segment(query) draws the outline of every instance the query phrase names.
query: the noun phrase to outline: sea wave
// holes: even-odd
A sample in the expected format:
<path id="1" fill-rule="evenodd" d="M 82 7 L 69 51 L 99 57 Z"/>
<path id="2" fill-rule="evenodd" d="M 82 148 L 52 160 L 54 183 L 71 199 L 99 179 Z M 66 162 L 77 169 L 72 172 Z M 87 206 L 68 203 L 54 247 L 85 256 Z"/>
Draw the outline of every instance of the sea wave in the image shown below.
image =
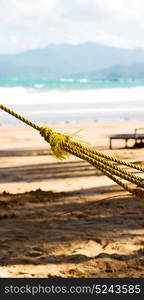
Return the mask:
<path id="1" fill-rule="evenodd" d="M 2 104 L 28 104 L 26 105 L 37 103 L 108 103 L 112 102 L 117 103 L 138 101 L 142 101 L 142 106 L 144 106 L 144 87 L 122 88 L 109 89 L 87 90 L 63 90 L 65 91 L 59 90 L 51 90 L 43 92 L 35 91 L 35 93 L 31 93 L 29 90 L 22 87 L 5 88 L 0 87 L 0 96 Z"/>
<path id="2" fill-rule="evenodd" d="M 69 82 L 67 83 L 71 82 L 75 82 L 75 80 L 71 78 L 60 78 L 60 82 L 67 82 L 65 83 Z"/>
<path id="3" fill-rule="evenodd" d="M 43 84 L 34 84 L 34 88 L 39 89 L 43 89 L 45 85 Z"/>
<path id="4" fill-rule="evenodd" d="M 82 83 L 86 83 L 90 81 L 89 80 L 85 78 L 80 78 L 82 79 L 77 80 Z"/>

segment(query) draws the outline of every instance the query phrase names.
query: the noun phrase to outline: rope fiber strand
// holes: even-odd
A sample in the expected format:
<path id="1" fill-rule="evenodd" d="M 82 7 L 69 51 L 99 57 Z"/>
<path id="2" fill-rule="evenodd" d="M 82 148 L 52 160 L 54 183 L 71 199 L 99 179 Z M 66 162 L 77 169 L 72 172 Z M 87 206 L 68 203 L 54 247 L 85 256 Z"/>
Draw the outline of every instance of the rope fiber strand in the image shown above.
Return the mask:
<path id="1" fill-rule="evenodd" d="M 53 131 L 53 129 L 46 126 L 38 126 L 33 122 L 20 115 L 12 110 L 1 104 L 0 103 L 0 108 L 4 111 L 18 119 L 24 123 L 39 131 L 42 137 L 50 144 L 52 152 L 58 159 L 62 160 L 67 158 L 69 154 L 74 155 L 88 162 L 92 165 L 127 191 L 143 199 L 144 199 L 144 179 L 140 176 L 136 175 L 118 165 L 122 165 L 144 172 L 144 168 L 139 165 L 121 160 L 103 153 L 94 150 L 85 146 L 79 142 L 72 136 L 66 135 Z M 129 185 L 128 183 L 135 184 L 135 188 Z M 127 181 L 129 183 L 124 182 Z"/>

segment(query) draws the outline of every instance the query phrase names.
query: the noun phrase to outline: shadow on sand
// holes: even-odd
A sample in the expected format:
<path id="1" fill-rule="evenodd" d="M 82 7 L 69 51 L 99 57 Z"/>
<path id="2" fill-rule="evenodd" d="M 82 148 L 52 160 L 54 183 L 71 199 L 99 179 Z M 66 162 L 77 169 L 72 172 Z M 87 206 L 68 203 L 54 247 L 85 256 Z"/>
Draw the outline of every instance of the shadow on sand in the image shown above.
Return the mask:
<path id="1" fill-rule="evenodd" d="M 91 262 L 98 265 L 103 265 L 104 269 L 102 275 L 107 277 L 107 272 L 114 275 L 116 264 L 120 268 L 119 262 L 121 262 L 121 268 L 129 268 L 130 265 L 142 272 L 142 263 L 144 256 L 144 252 L 143 248 L 144 244 L 144 221 L 143 217 L 144 207 L 144 202 L 124 192 L 117 186 L 111 186 L 107 188 L 105 186 L 102 193 L 99 192 L 103 189 L 92 189 L 78 190 L 71 192 L 54 193 L 39 190 L 27 193 L 13 195 L 6 193 L 0 195 L 0 237 L 1 241 L 0 254 L 0 266 L 23 264 L 22 265 L 32 264 L 34 265 L 57 264 L 87 264 Z M 126 243 L 132 246 L 138 245 L 137 251 L 131 250 L 131 253 L 120 253 L 118 246 L 123 248 Z M 111 262 L 107 271 L 107 261 Z"/>

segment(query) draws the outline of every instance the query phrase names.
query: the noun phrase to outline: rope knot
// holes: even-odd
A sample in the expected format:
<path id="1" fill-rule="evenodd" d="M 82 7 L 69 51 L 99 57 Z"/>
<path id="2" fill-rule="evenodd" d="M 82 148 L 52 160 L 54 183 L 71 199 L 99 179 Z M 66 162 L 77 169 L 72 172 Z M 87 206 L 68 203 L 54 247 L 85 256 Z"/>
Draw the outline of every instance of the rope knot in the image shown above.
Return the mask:
<path id="1" fill-rule="evenodd" d="M 62 160 L 67 158 L 68 154 L 64 149 L 63 146 L 64 143 L 69 141 L 69 137 L 63 134 L 56 132 L 52 131 L 54 130 L 50 128 L 45 126 L 41 126 L 43 127 L 40 127 L 40 133 L 49 144 L 50 144 L 52 152 L 56 158 Z"/>
<path id="2" fill-rule="evenodd" d="M 41 126 L 39 130 L 42 137 L 44 137 L 44 138 L 49 144 L 50 137 L 53 131 L 52 129 L 46 126 L 42 126 L 42 128 Z"/>

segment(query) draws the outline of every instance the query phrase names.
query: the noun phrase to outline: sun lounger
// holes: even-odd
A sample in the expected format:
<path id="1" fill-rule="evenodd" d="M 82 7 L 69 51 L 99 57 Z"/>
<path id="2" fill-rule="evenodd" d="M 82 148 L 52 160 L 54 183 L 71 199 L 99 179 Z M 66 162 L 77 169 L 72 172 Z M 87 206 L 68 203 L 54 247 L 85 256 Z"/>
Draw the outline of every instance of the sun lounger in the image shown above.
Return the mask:
<path id="1" fill-rule="evenodd" d="M 143 130 L 143 132 L 144 132 L 144 128 L 136 128 L 133 134 L 121 134 L 113 135 L 109 137 L 109 149 L 112 149 L 112 140 L 117 139 L 125 140 L 125 148 L 128 148 L 128 140 L 134 140 L 134 142 L 135 142 L 133 147 L 139 147 L 137 148 L 142 147 L 144 147 L 144 133 L 140 133 L 138 133 L 139 130 Z"/>

